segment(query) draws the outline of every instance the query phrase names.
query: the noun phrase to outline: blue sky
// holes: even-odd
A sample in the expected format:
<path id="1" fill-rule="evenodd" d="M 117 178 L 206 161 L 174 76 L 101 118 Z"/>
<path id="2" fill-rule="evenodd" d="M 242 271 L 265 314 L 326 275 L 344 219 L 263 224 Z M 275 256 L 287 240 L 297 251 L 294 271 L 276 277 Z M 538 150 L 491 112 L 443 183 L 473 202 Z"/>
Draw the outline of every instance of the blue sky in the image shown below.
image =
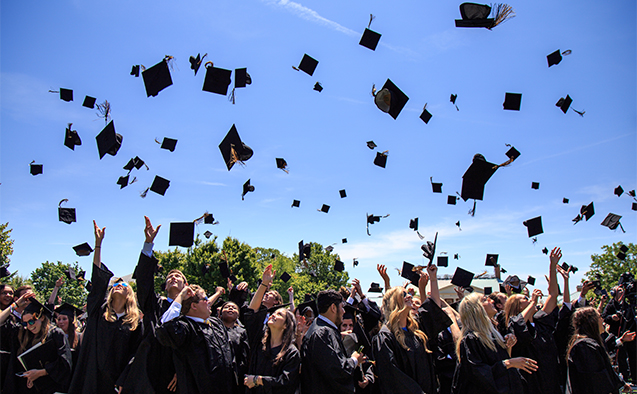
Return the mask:
<path id="1" fill-rule="evenodd" d="M 253 246 L 272 247 L 292 256 L 300 240 L 334 245 L 351 274 L 366 283 L 377 280 L 376 263 L 399 268 L 403 260 L 422 263 L 421 241 L 408 226 L 410 218 L 420 217 L 420 232 L 429 241 L 439 231 L 437 251 L 461 255 L 440 273 L 452 273 L 457 265 L 480 274 L 487 253 L 500 253 L 500 263 L 511 273 L 541 277 L 549 263 L 541 248 L 562 246 L 565 261 L 579 266 L 576 282 L 602 245 L 635 241 L 636 216 L 629 197 L 612 195 L 617 184 L 628 190 L 636 189 L 636 3 L 624 0 L 605 7 L 591 1 L 544 1 L 511 3 L 517 16 L 492 30 L 455 28 L 459 2 L 301 1 L 248 1 L 28 2 L 1 3 L 0 222 L 9 222 L 15 242 L 11 268 L 25 275 L 46 261 L 78 262 L 89 270 L 92 258 L 78 258 L 71 247 L 87 241 L 93 245 L 92 220 L 107 228 L 102 260 L 119 276 L 132 272 L 143 241 L 144 214 L 162 227 L 154 248 L 167 251 L 169 223 L 193 220 L 209 210 L 220 223 L 215 226 L 197 226 L 199 234 L 209 230 L 222 239 L 229 235 Z M 499 169 L 489 181 L 474 217 L 467 215 L 473 201 L 447 206 L 447 196 L 461 190 L 462 176 L 477 152 L 496 164 L 504 161 L 510 143 L 522 154 L 511 166 Z M 206 59 L 225 70 L 246 67 L 254 83 L 236 91 L 235 106 L 226 97 L 202 91 L 205 68 L 194 76 L 187 58 L 208 52 Z M 105 125 L 94 111 L 81 106 L 85 94 L 110 102 L 116 131 L 125 137 L 117 155 L 99 159 L 95 137 Z M 142 80 L 129 75 L 132 64 L 155 65 L 166 55 L 174 56 L 173 85 L 147 99 Z M 371 85 L 382 86 L 388 77 L 411 99 L 396 121 L 376 108 L 371 95 Z M 255 154 L 245 165 L 227 171 L 217 146 L 233 124 Z M 140 156 L 151 168 L 132 172 L 139 181 L 121 190 L 116 182 L 129 158 Z M 371 14 L 377 16 L 370 27 L 383 35 L 375 52 L 357 44 Z M 157 174 L 172 181 L 164 197 L 151 193 L 144 199 L 138 197 Z M 77 212 L 77 222 L 70 225 L 57 221 L 57 204 L 66 197 Z M 534 246 L 521 222 L 542 215 L 544 230 Z M 373 165 L 375 153 L 365 146 L 369 139 L 390 153 L 386 169 Z M 62 144 L 67 122 L 79 133 L 83 143 L 72 152 Z M 292 70 L 306 53 L 320 62 L 313 76 Z M 523 93 L 520 112 L 502 110 L 505 92 Z M 581 205 L 594 201 L 596 214 L 587 222 L 571 224 Z M 626 234 L 599 225 L 609 212 L 621 215 Z M 568 94 L 574 99 L 571 108 L 587 112 L 583 118 L 571 111 L 564 115 L 554 104 Z M 559 65 L 547 68 L 546 55 L 558 49 L 572 51 Z M 176 152 L 162 151 L 153 139 L 178 138 Z M 370 227 L 371 237 L 365 233 L 365 214 L 392 215 Z M 47 90 L 74 89 L 74 102 L 65 102 Z M 257 190 L 241 200 L 242 184 L 249 178 Z M 434 117 L 426 125 L 418 118 L 425 103 Z M 30 161 L 44 164 L 43 175 L 29 175 Z M 289 175 L 276 168 L 275 157 L 284 157 L 289 166 Z M 443 194 L 432 193 L 429 177 L 443 184 Z M 450 93 L 456 93 L 459 112 L 449 101 Z M 323 203 L 332 206 L 328 214 L 317 212 Z M 318 80 L 325 89 L 320 93 L 311 89 Z M 293 198 L 301 201 L 301 208 L 290 208 Z M 353 257 L 361 262 L 357 269 L 350 268 Z M 339 189 L 347 189 L 347 198 L 339 198 Z M 539 191 L 529 187 L 540 181 Z"/>

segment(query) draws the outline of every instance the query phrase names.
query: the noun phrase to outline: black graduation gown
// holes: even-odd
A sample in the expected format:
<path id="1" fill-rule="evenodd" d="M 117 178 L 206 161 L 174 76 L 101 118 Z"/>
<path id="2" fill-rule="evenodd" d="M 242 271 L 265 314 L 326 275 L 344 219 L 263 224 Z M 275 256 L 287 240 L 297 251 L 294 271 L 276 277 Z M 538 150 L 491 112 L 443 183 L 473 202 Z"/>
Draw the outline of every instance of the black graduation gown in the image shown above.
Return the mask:
<path id="1" fill-rule="evenodd" d="M 355 390 L 355 394 L 368 394 L 374 392 L 375 375 L 374 371 L 374 367 L 373 363 L 369 362 L 365 362 L 362 366 L 360 364 L 356 369 L 354 374 Z M 365 379 L 366 377 L 369 383 L 365 388 L 362 388 L 357 384 Z"/>
<path id="2" fill-rule="evenodd" d="M 230 342 L 232 346 L 235 359 L 235 363 L 237 371 L 238 382 L 237 383 L 238 387 L 243 387 L 243 378 L 246 373 L 247 375 L 250 353 L 250 349 L 248 341 L 248 335 L 245 329 L 236 323 L 232 328 L 227 329 Z"/>
<path id="3" fill-rule="evenodd" d="M 266 318 L 268 311 L 265 306 L 261 305 L 257 311 L 254 311 L 246 306 L 241 308 L 241 322 L 243 323 L 248 336 L 248 341 L 250 349 L 255 349 L 260 346 L 265 330 L 264 331 Z"/>
<path id="4" fill-rule="evenodd" d="M 594 340 L 590 338 L 583 338 L 576 341 L 571 350 L 568 360 L 568 373 L 569 379 L 566 394 L 600 394 L 617 393 L 624 384 L 613 370 L 608 356 L 605 349 Z"/>
<path id="5" fill-rule="evenodd" d="M 108 287 L 109 280 L 113 275 L 103 263 L 100 269 L 94 265 L 91 279 L 92 288 L 88 295 L 87 306 L 88 316 L 77 366 L 75 370 L 68 394 L 94 394 L 98 393 L 113 394 L 116 382 L 137 350 L 143 335 L 143 322 L 140 321 L 136 329 L 132 331 L 128 325 L 124 325 L 121 318 L 113 322 L 107 322 L 103 316 L 106 306 L 104 302 Z"/>
<path id="6" fill-rule="evenodd" d="M 347 393 L 354 393 L 354 380 L 353 375 L 356 368 L 356 361 L 346 356 L 346 352 L 339 331 L 320 318 L 316 318 L 310 326 L 303 339 L 301 350 L 302 367 L 301 380 L 302 394 Z"/>
<path id="7" fill-rule="evenodd" d="M 233 353 L 226 328 L 218 318 L 212 318 L 208 320 L 209 324 L 197 322 L 183 315 L 162 324 L 156 328 L 157 338 L 162 345 L 171 347 L 174 351 L 174 360 L 177 377 L 177 384 L 180 393 L 196 394 L 213 392 L 217 394 L 231 394 L 237 385 L 237 380 L 233 358 Z"/>
<path id="8" fill-rule="evenodd" d="M 437 390 L 437 382 L 434 369 L 434 358 L 433 353 L 426 353 L 425 344 L 415 335 L 407 331 L 405 333 L 405 343 L 409 350 L 402 347 L 388 327 L 384 326 L 374 338 L 372 346 L 374 358 L 378 366 L 375 371 L 378 378 L 377 383 L 381 393 L 420 393 L 435 394 Z M 428 349 L 436 348 L 438 333 L 452 324 L 451 320 L 431 298 L 426 298 L 419 310 L 419 327 L 429 338 Z"/>
<path id="9" fill-rule="evenodd" d="M 524 392 L 522 379 L 517 369 L 513 368 L 507 370 L 502 361 L 509 358 L 508 351 L 496 344 L 496 350 L 492 350 L 484 346 L 474 333 L 470 332 L 462 338 L 460 345 L 460 359 L 454 374 L 452 393 L 457 394 L 519 394 Z"/>
<path id="10" fill-rule="evenodd" d="M 554 334 L 555 342 L 557 347 L 559 359 L 558 358 L 560 374 L 559 382 L 560 386 L 564 386 L 566 383 L 567 368 L 566 353 L 569 341 L 573 332 L 571 323 L 572 311 L 573 306 L 570 308 L 564 305 L 560 309 L 558 315 L 558 320 Z"/>
<path id="11" fill-rule="evenodd" d="M 438 335 L 437 347 L 433 350 L 435 358 L 434 367 L 439 383 L 439 394 L 449 394 L 451 391 L 453 377 L 457 362 L 457 358 L 455 350 L 456 346 L 449 328 L 441 331 Z"/>
<path id="12" fill-rule="evenodd" d="M 517 343 L 512 349 L 511 357 L 527 357 L 536 361 L 538 365 L 538 370 L 530 374 L 523 371 L 520 372 L 528 385 L 528 393 L 533 394 L 537 393 L 546 394 L 562 394 L 560 387 L 560 373 L 558 361 L 559 357 L 558 350 L 554 337 L 554 333 L 556 325 L 557 309 L 554 309 L 552 313 L 548 314 L 541 310 L 537 311 L 533 317 L 534 325 L 529 322 L 525 322 L 521 313 L 510 319 L 509 325 L 517 339 Z"/>
<path id="13" fill-rule="evenodd" d="M 256 386 L 252 389 L 246 389 L 246 394 L 294 394 L 299 385 L 300 381 L 300 376 L 299 376 L 301 359 L 300 354 L 294 344 L 291 344 L 286 353 L 276 366 L 273 365 L 274 360 L 281 349 L 281 345 L 266 351 L 261 346 L 253 350 L 251 358 L 250 366 L 248 370 L 248 375 L 258 375 L 262 376 L 263 386 Z"/>
<path id="14" fill-rule="evenodd" d="M 19 330 L 18 326 L 14 326 L 14 338 L 16 346 L 13 346 L 11 358 L 3 388 L 3 393 L 32 393 L 51 394 L 57 392 L 64 392 L 68 389 L 71 378 L 72 358 L 69 344 L 63 331 L 57 327 L 51 326 L 47 334 L 46 341 L 53 341 L 57 348 L 58 358 L 54 361 L 43 366 L 48 375 L 41 377 L 34 381 L 34 388 L 28 389 L 26 385 L 28 379 L 17 377 L 15 373 L 21 373 L 25 371 L 17 358 L 17 334 Z"/>

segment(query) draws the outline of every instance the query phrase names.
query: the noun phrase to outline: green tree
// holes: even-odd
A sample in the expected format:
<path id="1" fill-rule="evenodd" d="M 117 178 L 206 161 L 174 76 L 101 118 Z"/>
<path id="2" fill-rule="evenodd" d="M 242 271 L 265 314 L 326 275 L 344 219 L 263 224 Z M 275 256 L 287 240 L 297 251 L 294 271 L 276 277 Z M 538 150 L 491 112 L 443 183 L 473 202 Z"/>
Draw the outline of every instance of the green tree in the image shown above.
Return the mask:
<path id="1" fill-rule="evenodd" d="M 295 282 L 295 301 L 302 302 L 305 293 L 314 295 L 322 290 L 329 289 L 337 289 L 342 286 L 346 286 L 349 279 L 347 272 L 339 272 L 334 270 L 334 264 L 336 260 L 340 260 L 340 256 L 324 249 L 323 246 L 317 243 L 312 243 L 310 257 L 305 261 L 299 261 L 298 254 L 294 253 L 293 260 L 296 265 L 296 272 L 300 274 Z"/>
<path id="2" fill-rule="evenodd" d="M 77 307 L 82 307 L 86 302 L 86 298 L 88 293 L 83 284 L 87 281 L 77 281 L 66 278 L 64 272 L 70 267 L 74 269 L 76 273 L 80 273 L 81 269 L 78 262 L 67 264 L 60 262 L 54 263 L 46 261 L 42 265 L 31 273 L 31 281 L 36 292 L 43 303 L 47 302 L 55 286 L 55 282 L 61 277 L 65 277 L 64 283 L 58 293 L 62 303 L 67 302 Z M 57 299 L 54 304 L 58 304 Z"/>
<path id="3" fill-rule="evenodd" d="M 0 266 L 4 266 L 10 262 L 10 257 L 13 253 L 13 245 L 14 241 L 10 237 L 12 229 L 8 229 L 8 222 L 4 224 L 0 224 Z"/>
<path id="4" fill-rule="evenodd" d="M 632 243 L 627 244 L 628 249 L 625 260 L 620 260 L 617 256 L 623 243 L 615 243 L 611 245 L 605 245 L 600 248 L 605 252 L 601 254 L 595 254 L 591 255 L 592 263 L 589 270 L 585 274 L 588 280 L 595 280 L 599 278 L 601 284 L 604 289 L 609 289 L 616 285 L 622 273 L 630 272 L 637 278 L 637 246 Z"/>

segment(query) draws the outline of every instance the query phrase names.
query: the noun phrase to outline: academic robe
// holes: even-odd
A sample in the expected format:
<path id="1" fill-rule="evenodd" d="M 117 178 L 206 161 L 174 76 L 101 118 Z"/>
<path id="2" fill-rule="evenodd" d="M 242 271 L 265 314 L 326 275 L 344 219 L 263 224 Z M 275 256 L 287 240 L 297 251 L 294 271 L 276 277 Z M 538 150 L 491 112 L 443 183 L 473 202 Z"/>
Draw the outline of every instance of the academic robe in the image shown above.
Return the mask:
<path id="1" fill-rule="evenodd" d="M 355 390 L 355 394 L 369 394 L 374 392 L 375 376 L 373 363 L 369 362 L 365 362 L 362 366 L 360 364 L 356 369 L 354 374 Z M 361 388 L 358 384 L 358 382 L 362 382 L 365 378 L 369 381 L 368 385 L 364 388 Z"/>
<path id="2" fill-rule="evenodd" d="M 554 334 L 558 313 L 556 308 L 549 314 L 540 309 L 533 316 L 533 323 L 524 321 L 522 314 L 510 318 L 509 327 L 517 337 L 517 342 L 512 349 L 511 357 L 527 357 L 536 361 L 538 365 L 538 370 L 530 374 L 521 370 L 521 373 L 528 385 L 528 392 L 532 394 L 536 393 L 549 394 L 563 394 L 560 387 L 561 379 L 560 374 L 558 349 L 554 338 Z"/>
<path id="3" fill-rule="evenodd" d="M 28 379 L 15 376 L 14 374 L 26 372 L 17 358 L 18 354 L 17 335 L 19 330 L 19 326 L 14 326 L 13 341 L 17 344 L 13 348 L 6 378 L 3 382 L 3 393 L 30 393 L 51 394 L 57 392 L 64 392 L 68 389 L 71 378 L 72 359 L 70 347 L 63 331 L 55 326 L 51 326 L 47 334 L 46 341 L 52 341 L 56 344 L 58 358 L 53 362 L 45 364 L 44 367 L 48 375 L 43 376 L 34 381 L 34 387 L 28 389 L 26 385 Z"/>
<path id="4" fill-rule="evenodd" d="M 237 385 L 237 377 L 235 373 L 234 356 L 226 328 L 218 318 L 210 318 L 207 323 L 201 323 L 182 315 L 167 322 L 156 328 L 156 335 L 161 345 L 171 347 L 174 351 L 174 360 L 177 377 L 177 385 L 180 393 L 197 394 L 205 393 L 226 394 L 231 394 Z"/>
<path id="5" fill-rule="evenodd" d="M 427 298 L 419 309 L 419 322 L 420 330 L 424 332 L 429 340 L 427 344 L 423 343 L 421 339 L 405 329 L 405 344 L 409 350 L 405 349 L 397 340 L 395 336 L 386 325 L 382 327 L 378 334 L 374 337 L 372 346 L 374 359 L 377 364 L 376 373 L 378 378 L 377 383 L 382 394 L 411 393 L 422 393 L 433 394 L 437 393 L 437 382 L 434 369 L 434 354 L 426 352 L 425 345 L 430 350 L 436 347 L 438 333 L 453 323 L 446 314 L 431 298 Z"/>
<path id="6" fill-rule="evenodd" d="M 507 350 L 496 344 L 496 350 L 490 349 L 484 345 L 472 331 L 462 338 L 460 345 L 460 359 L 454 374 L 452 390 L 452 394 L 517 394 L 524 393 L 523 382 L 517 369 L 513 368 L 507 369 L 502 361 L 509 358 Z"/>
<path id="7" fill-rule="evenodd" d="M 453 377 L 457 362 L 457 358 L 455 350 L 456 347 L 451 333 L 449 327 L 438 334 L 437 347 L 433 350 L 435 359 L 434 360 L 434 369 L 439 381 L 439 394 L 450 394 L 452 385 Z"/>
<path id="8" fill-rule="evenodd" d="M 232 346 L 235 359 L 236 370 L 238 379 L 237 386 L 242 389 L 238 390 L 243 392 L 243 377 L 247 373 L 250 360 L 250 349 L 248 339 L 248 335 L 245 328 L 236 323 L 234 327 L 227 329 L 230 342 Z"/>
<path id="9" fill-rule="evenodd" d="M 347 393 L 355 393 L 353 374 L 357 366 L 356 360 L 346 357 L 346 351 L 339 331 L 320 318 L 316 318 L 310 326 L 303 339 L 301 350 L 302 367 L 301 380 L 301 390 L 303 394 Z"/>
<path id="10" fill-rule="evenodd" d="M 559 309 L 558 318 L 554 335 L 556 345 L 558 350 L 559 376 L 559 383 L 562 387 L 566 385 L 567 371 L 566 352 L 568 347 L 568 343 L 573 333 L 573 329 L 571 323 L 571 319 L 573 312 L 573 306 L 570 308 L 564 305 Z"/>
<path id="11" fill-rule="evenodd" d="M 241 308 L 241 320 L 247 333 L 249 346 L 250 349 L 255 349 L 260 346 L 263 338 L 266 319 L 269 310 L 264 306 L 262 304 L 256 312 L 246 306 Z"/>
<path id="12" fill-rule="evenodd" d="M 571 349 L 568 359 L 568 381 L 566 394 L 600 394 L 617 393 L 624 384 L 613 370 L 608 356 L 604 347 L 591 338 L 583 338 L 577 340 Z"/>
<path id="13" fill-rule="evenodd" d="M 299 352 L 294 344 L 291 343 L 285 354 L 276 366 L 273 363 L 281 349 L 281 345 L 268 350 L 263 350 L 263 346 L 253 349 L 250 364 L 248 371 L 248 375 L 258 375 L 262 376 L 263 386 L 256 386 L 251 389 L 246 389 L 246 394 L 294 394 L 299 385 L 300 381 L 300 375 L 299 377 L 301 358 Z"/>
<path id="14" fill-rule="evenodd" d="M 113 275 L 103 263 L 98 269 L 94 264 L 91 279 L 92 287 L 87 300 L 87 310 L 88 316 L 77 366 L 75 370 L 68 394 L 95 394 L 99 393 L 112 394 L 117 381 L 120 376 L 137 350 L 143 336 L 144 326 L 141 320 L 135 330 L 131 330 L 129 325 L 123 324 L 123 317 L 111 322 L 107 321 L 103 315 L 106 307 L 105 302 L 109 280 Z"/>

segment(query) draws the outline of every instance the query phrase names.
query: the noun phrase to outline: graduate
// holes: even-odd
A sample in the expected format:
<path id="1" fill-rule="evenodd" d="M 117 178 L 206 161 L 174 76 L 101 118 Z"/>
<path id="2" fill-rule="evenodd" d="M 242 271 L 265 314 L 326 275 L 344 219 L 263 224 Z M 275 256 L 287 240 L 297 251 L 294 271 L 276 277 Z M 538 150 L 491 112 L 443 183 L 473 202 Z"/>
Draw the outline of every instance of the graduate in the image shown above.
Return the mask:
<path id="1" fill-rule="evenodd" d="M 81 347 L 81 343 L 83 334 L 79 330 L 79 324 L 76 316 L 83 314 L 81 310 L 68 303 L 65 303 L 55 308 L 55 312 L 56 316 L 55 321 L 56 326 L 63 331 L 69 343 L 71 351 L 74 369 L 76 367 Z"/>
<path id="2" fill-rule="evenodd" d="M 505 312 L 507 325 L 517 339 L 517 343 L 512 349 L 512 356 L 517 357 L 521 356 L 536 360 L 538 364 L 538 372 L 530 374 L 525 371 L 522 372 L 523 378 L 528 382 L 528 393 L 561 394 L 561 385 L 558 348 L 554 336 L 558 315 L 556 307 L 558 292 L 556 267 L 562 255 L 560 248 L 556 247 L 550 253 L 549 288 L 549 295 L 539 311 L 536 306 L 537 302 L 542 293 L 539 289 L 534 289 L 531 300 L 526 296 L 518 294 L 510 297 L 505 304 Z"/>
<path id="3" fill-rule="evenodd" d="M 278 308 L 268 319 L 265 332 L 261 345 L 252 351 L 251 360 L 248 372 L 244 379 L 244 385 L 248 387 L 247 393 L 252 394 L 262 393 L 281 394 L 294 394 L 299 385 L 300 354 L 294 344 L 296 328 L 296 324 L 294 314 L 286 308 Z"/>
<path id="4" fill-rule="evenodd" d="M 614 371 L 600 334 L 604 331 L 603 321 L 597 310 L 591 307 L 585 307 L 576 310 L 573 314 L 572 321 L 574 332 L 567 352 L 568 368 L 567 394 L 617 393 L 623 387 L 625 392 L 631 392 L 630 386 L 624 383 Z"/>
<path id="5" fill-rule="evenodd" d="M 247 373 L 248 369 L 250 350 L 247 332 L 238 322 L 239 312 L 239 307 L 233 301 L 227 301 L 221 307 L 220 314 L 220 318 L 223 324 L 227 328 L 229 339 L 233 349 L 237 371 L 237 376 L 241 379 Z M 243 386 L 243 381 L 239 381 L 239 385 Z"/>
<path id="6" fill-rule="evenodd" d="M 506 394 L 518 394 L 524 392 L 523 383 L 518 368 L 532 374 L 537 370 L 537 364 L 533 359 L 522 357 L 510 358 L 509 349 L 515 342 L 514 336 L 506 341 L 495 327 L 487 313 L 487 309 L 494 309 L 492 300 L 487 297 L 477 293 L 473 293 L 463 299 L 459 307 L 460 318 L 462 322 L 462 339 L 458 342 L 456 351 L 459 362 L 454 373 L 452 393 L 457 394 L 489 394 L 493 393 Z"/>
<path id="7" fill-rule="evenodd" d="M 22 326 L 15 325 L 11 326 L 11 342 L 13 342 L 11 357 L 7 375 L 3 381 L 3 393 L 33 393 L 52 394 L 56 392 L 66 392 L 70 383 L 72 363 L 70 347 L 63 331 L 52 324 L 51 319 L 53 313 L 47 308 L 35 299 L 35 295 L 29 290 L 11 306 L 0 313 L 0 324 L 4 324 L 7 320 L 12 308 L 22 307 Z M 26 371 L 17 357 L 30 350 L 35 346 L 39 346 L 41 351 L 31 350 L 38 361 L 31 361 L 32 364 L 44 364 L 42 369 L 35 367 Z M 31 366 L 27 362 L 27 367 Z"/>
<path id="8" fill-rule="evenodd" d="M 248 335 L 250 348 L 254 349 L 258 347 L 262 340 L 264 332 L 264 326 L 269 316 L 268 310 L 282 304 L 282 298 L 276 290 L 269 290 L 274 278 L 275 273 L 271 264 L 267 266 L 262 275 L 262 279 L 247 308 L 242 308 L 241 320 L 244 324 Z"/>
<path id="9" fill-rule="evenodd" d="M 69 390 L 69 394 L 88 394 L 99 393 L 112 394 L 116 388 L 116 383 L 121 374 L 135 353 L 143 336 L 143 325 L 134 292 L 127 282 L 119 280 L 108 290 L 109 279 L 114 275 L 101 261 L 101 247 L 105 233 L 105 228 L 99 228 L 94 220 L 95 246 L 92 275 L 91 279 L 92 287 L 87 299 L 87 310 L 88 316 L 77 366 Z"/>
<path id="10" fill-rule="evenodd" d="M 382 307 L 385 323 L 378 334 L 373 340 L 373 354 L 377 367 L 375 371 L 378 377 L 376 384 L 380 387 L 380 393 L 422 393 L 433 394 L 437 393 L 437 384 L 434 368 L 433 354 L 430 349 L 435 347 L 438 334 L 453 323 L 440 307 L 440 301 L 436 275 L 438 270 L 434 264 L 427 267 L 428 274 L 421 274 L 419 282 L 420 294 L 426 295 L 426 282 L 431 279 L 431 296 L 424 301 L 419 309 L 419 322 L 411 316 L 412 304 L 412 296 L 403 287 L 395 287 L 386 292 L 383 298 Z"/>

